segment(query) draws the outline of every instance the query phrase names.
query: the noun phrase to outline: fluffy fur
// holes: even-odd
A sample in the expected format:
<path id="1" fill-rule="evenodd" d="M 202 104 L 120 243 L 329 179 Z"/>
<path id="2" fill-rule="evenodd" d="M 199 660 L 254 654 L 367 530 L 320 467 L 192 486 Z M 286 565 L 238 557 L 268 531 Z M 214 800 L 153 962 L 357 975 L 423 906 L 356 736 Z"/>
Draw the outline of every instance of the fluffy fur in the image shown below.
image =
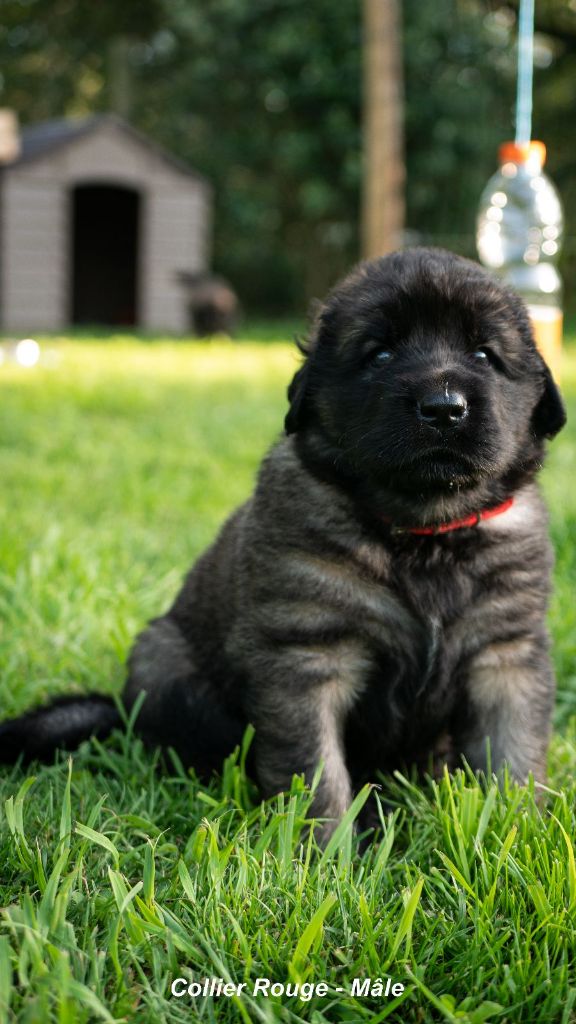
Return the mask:
<path id="1" fill-rule="evenodd" d="M 552 437 L 565 422 L 561 398 L 534 344 L 527 314 L 521 300 L 474 264 L 439 250 L 413 250 L 360 265 L 326 300 L 304 352 L 305 360 L 290 386 L 286 431 L 262 463 L 254 495 L 228 519 L 216 540 L 193 567 L 171 609 L 150 624 L 134 644 L 123 699 L 128 709 L 144 691 L 137 727 L 149 745 L 170 745 L 203 775 L 219 767 L 251 721 L 255 726 L 254 771 L 264 795 L 288 788 L 293 772 L 311 779 L 320 761 L 325 765 L 314 808 L 327 834 L 348 806 L 354 789 L 377 773 L 415 762 L 424 766 L 435 751 L 449 751 L 452 764 L 463 754 L 474 769 L 485 769 L 488 739 L 493 770 L 507 762 L 516 779 L 544 778 L 554 685 L 545 620 L 552 557 L 545 512 L 534 478 L 543 460 L 544 437 Z M 3 725 L 0 749 L 37 756 L 39 723 L 58 712 L 53 746 L 78 741 L 78 722 L 71 742 L 60 705 Z M 435 536 L 416 536 L 396 528 L 447 522 L 496 505 L 513 495 L 511 510 L 478 525 Z M 110 728 L 103 704 L 77 701 L 67 708 L 86 708 L 85 733 Z"/>

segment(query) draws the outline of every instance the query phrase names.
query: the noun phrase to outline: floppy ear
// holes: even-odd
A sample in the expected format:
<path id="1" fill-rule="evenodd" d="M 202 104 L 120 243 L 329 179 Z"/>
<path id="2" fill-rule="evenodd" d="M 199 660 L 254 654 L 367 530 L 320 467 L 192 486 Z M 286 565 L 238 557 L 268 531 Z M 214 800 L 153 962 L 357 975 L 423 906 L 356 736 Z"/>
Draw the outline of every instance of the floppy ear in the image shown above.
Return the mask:
<path id="1" fill-rule="evenodd" d="M 288 388 L 287 393 L 290 407 L 285 419 L 285 429 L 287 434 L 295 433 L 304 426 L 305 418 L 305 403 L 309 372 L 309 357 L 304 363 L 294 376 Z"/>
<path id="2" fill-rule="evenodd" d="M 562 398 L 549 369 L 545 362 L 541 360 L 543 371 L 544 388 L 542 394 L 533 414 L 532 425 L 537 436 L 552 439 L 566 423 L 566 412 Z"/>
<path id="3" fill-rule="evenodd" d="M 308 340 L 297 340 L 296 344 L 300 352 L 306 357 L 304 362 L 293 378 L 288 388 L 287 396 L 290 404 L 290 408 L 285 419 L 285 429 L 287 434 L 295 433 L 305 427 L 309 413 L 309 394 L 311 374 L 311 369 L 320 341 L 326 315 L 326 307 L 320 302 L 315 301 L 312 305 L 311 310 L 312 328 Z"/>

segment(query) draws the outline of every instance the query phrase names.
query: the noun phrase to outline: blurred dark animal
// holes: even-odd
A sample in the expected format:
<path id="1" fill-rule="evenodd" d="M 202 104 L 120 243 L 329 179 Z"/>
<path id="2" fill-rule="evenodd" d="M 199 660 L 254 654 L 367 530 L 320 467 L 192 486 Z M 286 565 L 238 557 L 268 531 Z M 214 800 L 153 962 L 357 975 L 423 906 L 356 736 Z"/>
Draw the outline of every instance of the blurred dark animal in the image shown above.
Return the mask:
<path id="1" fill-rule="evenodd" d="M 220 334 L 233 336 L 237 328 L 239 315 L 239 304 L 237 296 L 229 283 L 222 278 L 205 272 L 192 273 L 180 272 L 179 281 L 186 289 L 191 328 L 197 336 L 204 337 Z"/>

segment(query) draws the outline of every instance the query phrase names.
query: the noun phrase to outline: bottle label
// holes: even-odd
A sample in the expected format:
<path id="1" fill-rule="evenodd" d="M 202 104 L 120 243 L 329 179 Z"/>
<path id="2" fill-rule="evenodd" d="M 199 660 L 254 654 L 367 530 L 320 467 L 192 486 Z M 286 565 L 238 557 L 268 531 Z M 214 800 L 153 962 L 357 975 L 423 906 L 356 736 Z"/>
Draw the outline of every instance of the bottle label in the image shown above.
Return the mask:
<path id="1" fill-rule="evenodd" d="M 532 322 L 536 344 L 542 356 L 549 367 L 555 380 L 559 380 L 561 369 L 562 343 L 563 315 L 559 307 L 546 306 L 534 304 L 528 304 L 528 309 Z"/>

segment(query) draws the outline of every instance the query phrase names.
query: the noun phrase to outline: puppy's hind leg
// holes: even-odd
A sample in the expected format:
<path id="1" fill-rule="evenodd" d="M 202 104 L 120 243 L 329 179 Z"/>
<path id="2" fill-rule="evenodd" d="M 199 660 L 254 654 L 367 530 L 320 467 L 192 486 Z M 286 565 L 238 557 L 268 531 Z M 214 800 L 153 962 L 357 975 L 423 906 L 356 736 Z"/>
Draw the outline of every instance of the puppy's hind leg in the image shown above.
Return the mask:
<path id="1" fill-rule="evenodd" d="M 176 622 L 168 615 L 152 621 L 136 641 L 128 662 L 129 674 L 122 697 L 129 711 L 141 693 L 146 694 L 135 724 L 136 731 L 150 747 L 172 747 L 187 767 L 193 767 L 199 776 L 206 777 L 221 767 L 223 761 L 241 741 L 247 723 L 237 709 L 232 707 L 211 681 L 199 669 L 195 660 L 193 646 L 186 638 Z"/>

